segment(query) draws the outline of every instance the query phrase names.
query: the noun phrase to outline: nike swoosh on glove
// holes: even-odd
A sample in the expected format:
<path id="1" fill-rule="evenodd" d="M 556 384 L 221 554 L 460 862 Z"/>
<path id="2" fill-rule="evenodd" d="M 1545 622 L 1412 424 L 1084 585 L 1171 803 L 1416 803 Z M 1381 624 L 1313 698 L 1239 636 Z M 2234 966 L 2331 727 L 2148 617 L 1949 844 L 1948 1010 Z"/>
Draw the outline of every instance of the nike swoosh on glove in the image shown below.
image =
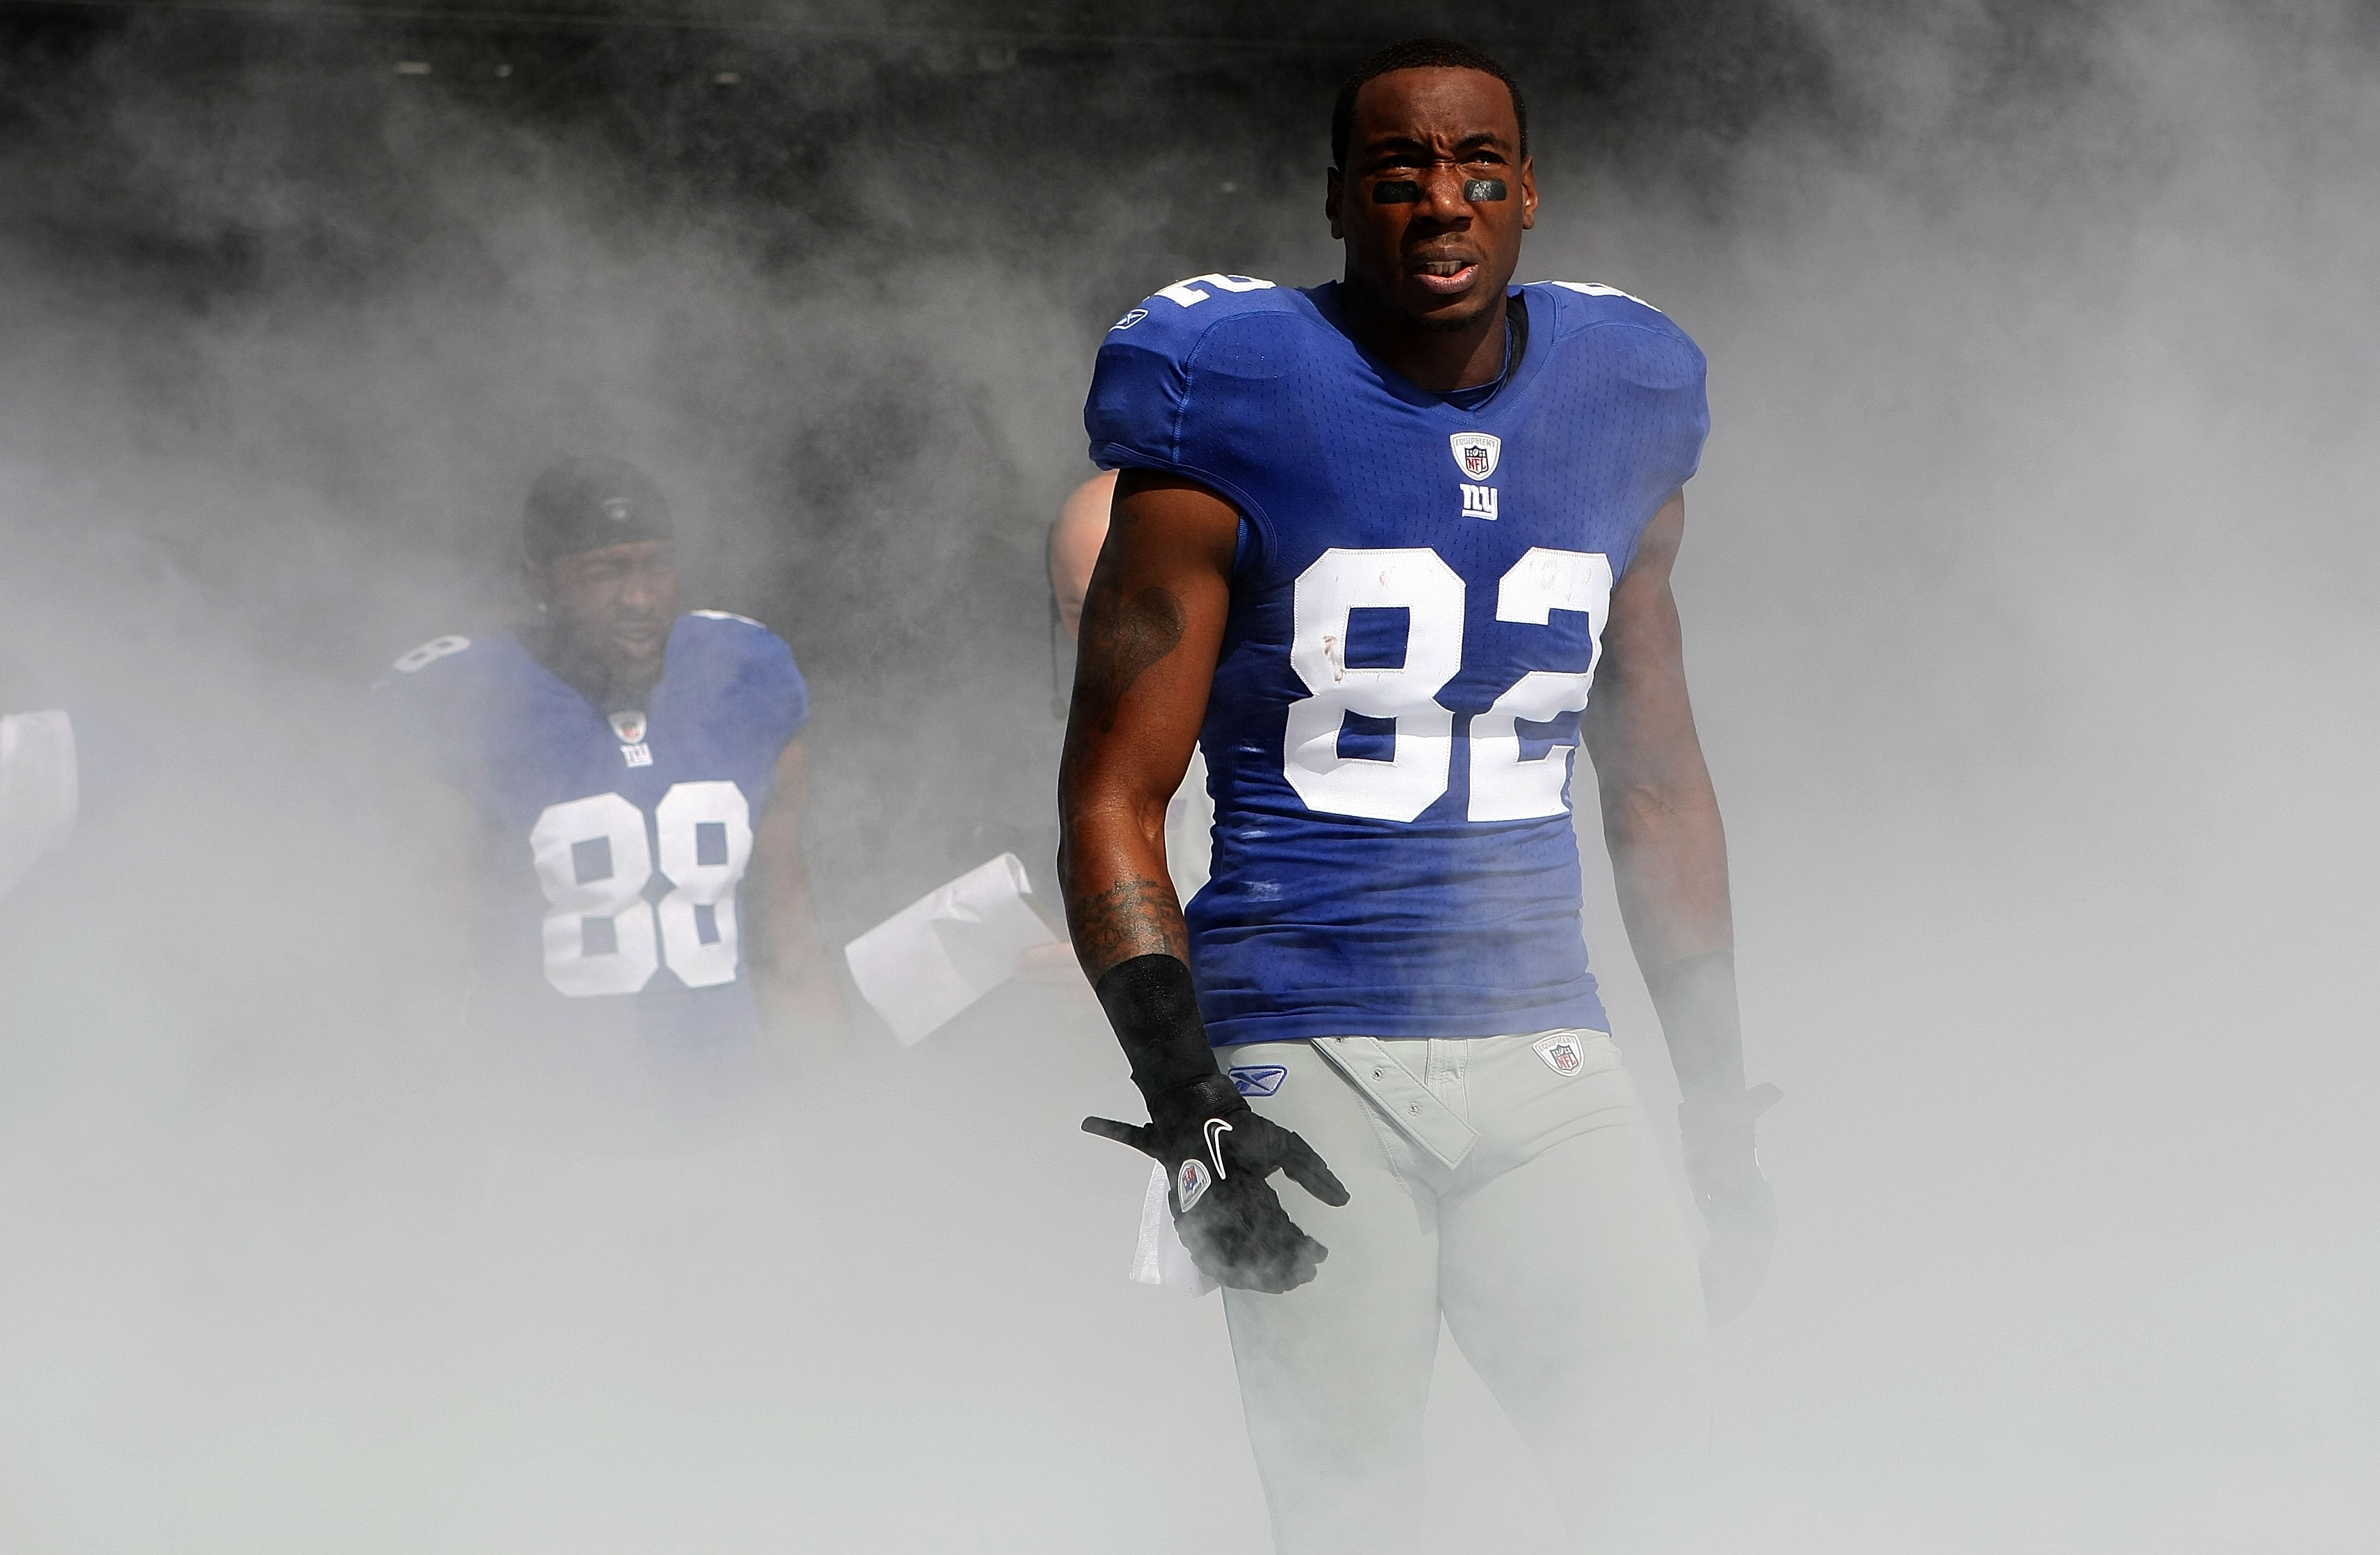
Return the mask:
<path id="1" fill-rule="evenodd" d="M 1686 1175 L 1709 1234 L 1700 1263 L 1707 1316 L 1713 1328 L 1733 1320 L 1748 1307 L 1764 1282 L 1778 1233 L 1779 1217 L 1775 1193 L 1761 1172 L 1755 1148 L 1755 1120 L 1783 1095 L 1775 1085 L 1764 1084 L 1741 1092 L 1681 1102 L 1679 1114 Z"/>
<path id="2" fill-rule="evenodd" d="M 1166 1166 L 1176 1228 L 1197 1268 L 1223 1285 L 1271 1294 L 1283 1294 L 1314 1279 L 1329 1250 L 1293 1222 L 1267 1178 L 1279 1170 L 1326 1205 L 1343 1206 L 1350 1195 L 1317 1152 L 1300 1136 L 1255 1113 L 1227 1077 L 1218 1073 L 1164 1090 L 1148 1101 L 1152 1120 L 1146 1127 L 1097 1117 L 1084 1120 L 1084 1131 L 1128 1145 Z"/>

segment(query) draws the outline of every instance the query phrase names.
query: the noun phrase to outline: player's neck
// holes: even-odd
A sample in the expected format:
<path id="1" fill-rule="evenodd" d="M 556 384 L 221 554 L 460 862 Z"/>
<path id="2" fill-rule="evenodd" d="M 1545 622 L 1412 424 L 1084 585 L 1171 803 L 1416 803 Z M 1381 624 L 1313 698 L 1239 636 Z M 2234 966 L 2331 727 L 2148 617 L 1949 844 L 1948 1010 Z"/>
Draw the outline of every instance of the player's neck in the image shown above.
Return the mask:
<path id="1" fill-rule="evenodd" d="M 1366 350 L 1418 388 L 1439 395 L 1493 382 L 1506 366 L 1506 297 L 1500 291 L 1491 309 L 1477 321 L 1455 330 L 1425 329 L 1378 301 L 1352 275 L 1341 286 L 1341 308 L 1349 330 Z"/>
<path id="2" fill-rule="evenodd" d="M 563 681 L 577 690 L 603 712 L 644 708 L 662 674 L 663 662 L 624 668 L 612 664 L 601 656 L 577 650 L 548 626 L 537 626 L 520 634 L 538 661 Z"/>

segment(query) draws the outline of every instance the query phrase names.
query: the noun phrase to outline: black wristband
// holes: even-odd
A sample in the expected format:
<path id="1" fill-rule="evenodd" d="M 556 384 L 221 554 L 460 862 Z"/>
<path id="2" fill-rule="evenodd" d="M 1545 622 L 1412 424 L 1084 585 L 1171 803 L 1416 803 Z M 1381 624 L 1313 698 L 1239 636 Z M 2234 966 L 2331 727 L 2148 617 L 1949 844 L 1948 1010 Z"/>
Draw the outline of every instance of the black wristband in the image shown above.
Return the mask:
<path id="1" fill-rule="evenodd" d="M 1192 1082 L 1220 1075 L 1220 1068 L 1204 1028 L 1190 972 L 1184 961 L 1171 954 L 1154 954 L 1135 957 L 1108 969 L 1093 987 L 1130 1063 L 1134 1081 L 1146 1099 Z"/>
<path id="2" fill-rule="evenodd" d="M 1733 955 L 1728 951 L 1691 957 L 1645 973 L 1660 1020 L 1682 1092 L 1689 1099 L 1739 1094 L 1745 1088 L 1744 1068 Z"/>

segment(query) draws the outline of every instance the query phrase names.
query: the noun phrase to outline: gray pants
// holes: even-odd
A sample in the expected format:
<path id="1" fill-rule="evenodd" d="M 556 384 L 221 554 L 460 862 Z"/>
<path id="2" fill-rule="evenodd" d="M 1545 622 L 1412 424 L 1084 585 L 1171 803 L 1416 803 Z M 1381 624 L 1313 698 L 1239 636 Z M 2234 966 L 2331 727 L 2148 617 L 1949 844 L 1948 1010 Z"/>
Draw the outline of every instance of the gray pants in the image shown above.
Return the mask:
<path id="1" fill-rule="evenodd" d="M 1226 1309 L 1249 1430 L 1282 1555 L 1417 1549 L 1423 1497 L 1422 1423 L 1442 1316 L 1464 1355 L 1532 1448 L 1569 1525 L 1602 1548 L 1636 1549 L 1670 1517 L 1706 1424 L 1706 1331 L 1694 1257 L 1641 1102 L 1609 1037 L 1587 1031 L 1461 1040 L 1340 1038 L 1236 1047 L 1224 1055 L 1234 1069 L 1276 1065 L 1286 1071 L 1274 1095 L 1250 1097 L 1259 1112 L 1304 1136 L 1346 1184 L 1351 1202 L 1334 1210 L 1277 1176 L 1284 1206 L 1330 1253 L 1313 1283 L 1281 1296 L 1226 1289 Z"/>

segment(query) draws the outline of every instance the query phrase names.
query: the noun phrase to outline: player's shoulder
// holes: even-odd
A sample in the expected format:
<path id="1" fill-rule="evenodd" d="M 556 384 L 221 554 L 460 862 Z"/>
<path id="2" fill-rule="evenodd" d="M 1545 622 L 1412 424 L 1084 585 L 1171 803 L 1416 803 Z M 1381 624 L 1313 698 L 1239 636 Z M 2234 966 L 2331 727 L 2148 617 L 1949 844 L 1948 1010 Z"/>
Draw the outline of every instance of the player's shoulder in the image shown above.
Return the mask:
<path id="1" fill-rule="evenodd" d="M 773 748 L 800 729 L 808 721 L 809 690 L 788 644 L 766 625 L 729 611 L 705 609 L 686 613 L 674 624 L 668 651 L 666 678 L 696 702 L 733 711 L 735 723 Z"/>
<path id="2" fill-rule="evenodd" d="M 755 619 L 724 610 L 702 609 L 685 613 L 675 625 L 673 650 L 692 646 L 704 653 L 736 662 L 791 661 L 791 649 L 774 631 Z"/>
<path id="3" fill-rule="evenodd" d="M 1549 309 L 1553 319 L 1552 341 L 1557 350 L 1589 346 L 1600 351 L 1619 346 L 1614 359 L 1633 376 L 1667 388 L 1698 381 L 1707 369 L 1704 354 L 1687 332 L 1656 306 L 1619 288 L 1599 283 L 1548 281 L 1524 286 L 1534 311 L 1540 306 Z"/>
<path id="4" fill-rule="evenodd" d="M 1259 334 L 1292 327 L 1313 315 L 1311 306 L 1300 292 L 1260 278 L 1210 272 L 1163 286 L 1120 317 L 1108 330 L 1103 346 L 1189 362 L 1220 329 L 1234 334 L 1251 332 Z"/>
<path id="5" fill-rule="evenodd" d="M 756 683 L 775 682 L 799 683 L 801 677 L 789 645 L 770 627 L 749 617 L 723 610 L 703 609 L 682 613 L 674 628 L 668 654 L 671 666 L 722 686 L 736 686 L 748 689 Z"/>

